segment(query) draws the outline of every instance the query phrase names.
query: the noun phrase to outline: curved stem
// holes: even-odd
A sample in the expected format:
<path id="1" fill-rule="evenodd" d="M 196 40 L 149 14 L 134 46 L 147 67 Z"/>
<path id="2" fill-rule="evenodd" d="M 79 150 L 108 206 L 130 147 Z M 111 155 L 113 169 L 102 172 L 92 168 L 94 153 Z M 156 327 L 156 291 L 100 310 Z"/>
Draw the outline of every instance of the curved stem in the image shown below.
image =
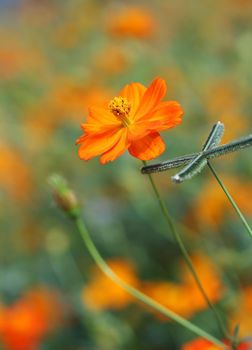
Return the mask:
<path id="1" fill-rule="evenodd" d="M 214 314 L 221 330 L 225 337 L 229 337 L 228 333 L 222 319 L 212 303 L 208 297 L 203 287 L 199 277 L 195 269 L 192 261 L 179 234 L 175 226 L 166 206 L 164 202 L 161 197 L 153 178 L 151 174 L 147 174 L 162 212 L 168 225 L 173 236 L 179 247 L 185 261 L 198 287 L 207 304 Z M 147 165 L 146 161 L 142 161 L 145 167 Z"/>
<path id="2" fill-rule="evenodd" d="M 211 165 L 209 161 L 208 162 L 208 166 L 215 178 L 219 184 L 226 195 L 231 204 L 241 220 L 248 233 L 251 238 L 252 236 L 252 230 L 249 225 L 247 221 L 243 215 L 241 211 L 230 194 L 225 186 L 218 176 L 212 165 Z"/>
<path id="3" fill-rule="evenodd" d="M 208 340 L 214 344 L 224 349 L 228 349 L 226 345 L 200 328 L 178 315 L 138 290 L 125 282 L 121 278 L 117 276 L 102 257 L 96 248 L 91 238 L 87 229 L 79 215 L 74 218 L 74 220 L 76 225 L 86 247 L 95 262 L 99 267 L 106 275 L 123 289 L 134 297 L 150 307 L 156 310 L 189 330 L 198 336 Z"/>

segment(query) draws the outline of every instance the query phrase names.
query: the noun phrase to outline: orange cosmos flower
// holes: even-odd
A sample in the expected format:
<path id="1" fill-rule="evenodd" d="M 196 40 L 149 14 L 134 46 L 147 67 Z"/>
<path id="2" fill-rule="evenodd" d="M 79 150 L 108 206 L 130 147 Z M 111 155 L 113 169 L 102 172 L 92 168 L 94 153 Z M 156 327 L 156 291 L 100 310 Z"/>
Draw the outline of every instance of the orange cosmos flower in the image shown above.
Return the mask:
<path id="1" fill-rule="evenodd" d="M 187 343 L 182 346 L 181 350 L 221 350 L 221 348 L 204 339 L 201 338 L 197 338 Z"/>
<path id="2" fill-rule="evenodd" d="M 110 279 L 101 271 L 95 266 L 93 272 L 91 281 L 87 284 L 83 290 L 82 295 L 82 299 L 86 306 L 90 309 L 97 310 L 97 311 L 107 309 L 120 309 L 126 306 L 134 301 L 134 298 L 119 286 Z M 122 259 L 118 258 L 116 259 L 111 259 L 107 261 L 112 270 L 123 280 L 127 283 L 137 288 L 139 283 L 134 266 L 129 262 Z"/>
<path id="3" fill-rule="evenodd" d="M 182 270 L 180 274 L 181 283 L 176 283 L 168 281 L 162 281 L 148 282 L 143 284 L 142 289 L 146 294 L 163 305 L 184 317 L 190 317 L 197 312 L 204 310 L 207 306 L 205 301 L 201 294 L 185 263 L 183 261 L 182 266 Z M 206 256 L 196 254 L 192 256 L 192 260 L 195 267 L 199 274 L 201 281 L 204 286 L 209 299 L 213 302 L 220 300 L 224 292 L 224 288 L 221 279 L 215 266 L 211 260 Z"/>
<path id="4" fill-rule="evenodd" d="M 0 310 L 0 340 L 6 350 L 34 350 L 38 348 L 43 338 L 56 328 L 59 324 L 61 317 L 61 306 L 58 300 L 58 295 L 52 291 L 44 289 L 40 289 L 36 290 L 33 290 L 26 294 L 20 299 L 10 306 L 2 306 Z"/>
<path id="5" fill-rule="evenodd" d="M 212 302 L 216 302 L 221 299 L 225 291 L 225 288 L 222 281 L 215 264 L 206 256 L 199 254 L 194 254 L 191 258 L 197 272 L 200 278 L 202 285 L 204 285 L 205 291 L 211 301 Z M 205 309 L 206 303 L 196 284 L 185 263 L 183 261 L 182 266 L 182 270 L 181 277 L 184 287 L 187 291 L 186 295 L 190 295 L 191 303 L 191 307 L 196 311 Z"/>
<path id="6" fill-rule="evenodd" d="M 234 329 L 235 326 L 239 325 L 239 335 L 242 337 L 248 337 L 251 335 L 252 329 L 252 285 L 250 285 L 243 288 L 243 292 L 238 300 L 238 303 L 236 303 L 236 309 L 231 316 L 231 321 L 230 330 Z"/>
<path id="7" fill-rule="evenodd" d="M 182 346 L 181 350 L 221 350 L 221 347 L 217 346 L 213 344 L 207 340 L 201 338 L 197 338 L 187 343 Z M 243 342 L 238 345 L 237 350 L 249 350 L 251 345 L 249 342 Z M 223 342 L 229 345 L 226 341 Z"/>
<path id="8" fill-rule="evenodd" d="M 181 119 L 183 112 L 179 104 L 175 101 L 171 101 L 161 102 L 166 93 L 166 84 L 164 80 L 160 78 L 156 78 L 148 88 L 139 83 L 133 83 L 126 85 L 120 93 L 109 102 L 89 108 L 89 115 L 86 123 L 82 124 L 81 126 L 85 133 L 75 142 L 81 145 L 79 151 L 79 157 L 83 160 L 88 160 L 96 156 L 101 155 L 100 162 L 104 164 L 117 158 L 128 149 L 129 153 L 136 158 L 143 160 L 150 160 L 160 155 L 165 149 L 165 145 L 159 134 L 159 132 L 173 127 L 181 123 Z"/>
<path id="9" fill-rule="evenodd" d="M 213 228 L 217 228 L 222 222 L 226 215 L 230 216 L 235 215 L 226 198 L 221 191 L 218 186 L 216 186 L 213 179 L 210 179 L 204 186 L 199 194 L 198 198 L 195 201 L 192 210 L 188 214 L 188 219 L 194 224 L 201 224 L 201 220 L 203 220 L 204 224 Z M 251 183 L 250 183 L 244 179 L 238 179 L 234 177 L 228 176 L 223 174 L 222 179 L 226 186 L 231 189 L 235 189 L 234 195 L 237 202 L 242 211 L 249 215 L 252 215 L 252 203 L 250 199 L 251 195 L 252 187 Z"/>
<path id="10" fill-rule="evenodd" d="M 124 8 L 119 11 L 113 11 L 111 16 L 109 16 L 108 30 L 113 36 L 122 37 L 129 37 L 141 39 L 145 39 L 151 37 L 154 33 L 156 28 L 156 24 L 152 15 L 147 9 L 133 6 L 133 7 Z"/>
<path id="11" fill-rule="evenodd" d="M 143 292 L 156 301 L 180 315 L 184 317 L 190 317 L 196 312 L 193 298 L 191 298 L 191 290 L 187 289 L 183 284 L 181 284 L 165 281 L 155 281 L 153 282 L 148 282 L 144 283 L 142 288 Z M 167 318 L 160 314 L 155 312 L 159 319 L 167 321 Z"/>

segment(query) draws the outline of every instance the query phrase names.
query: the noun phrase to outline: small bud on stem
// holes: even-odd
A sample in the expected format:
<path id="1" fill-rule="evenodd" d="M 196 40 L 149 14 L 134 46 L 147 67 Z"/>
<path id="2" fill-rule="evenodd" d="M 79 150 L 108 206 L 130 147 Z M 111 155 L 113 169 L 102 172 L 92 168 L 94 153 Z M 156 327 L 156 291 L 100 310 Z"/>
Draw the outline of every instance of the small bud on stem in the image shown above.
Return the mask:
<path id="1" fill-rule="evenodd" d="M 49 179 L 49 183 L 53 189 L 53 193 L 54 199 L 60 209 L 67 213 L 70 217 L 75 218 L 79 215 L 79 204 L 75 194 L 68 186 L 68 185 L 65 179 L 61 176 L 57 174 L 52 174 Z"/>

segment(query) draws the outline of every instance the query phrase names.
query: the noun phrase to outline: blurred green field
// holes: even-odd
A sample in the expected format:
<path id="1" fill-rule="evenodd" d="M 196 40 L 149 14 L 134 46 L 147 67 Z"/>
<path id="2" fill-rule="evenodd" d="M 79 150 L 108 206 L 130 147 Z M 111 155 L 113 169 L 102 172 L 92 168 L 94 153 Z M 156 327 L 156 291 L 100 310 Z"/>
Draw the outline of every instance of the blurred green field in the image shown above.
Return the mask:
<path id="1" fill-rule="evenodd" d="M 158 75 L 168 83 L 167 100 L 178 100 L 184 111 L 182 124 L 161 134 L 168 146 L 158 161 L 200 150 L 213 124 L 221 120 L 226 128 L 223 143 L 251 133 L 252 87 L 252 2 L 248 0 L 175 1 L 71 0 L 0 0 L 0 260 L 0 350 L 178 350 L 195 335 L 139 303 L 99 273 L 73 224 L 55 205 L 47 178 L 53 173 L 62 174 L 77 194 L 82 205 L 82 212 L 97 247 L 113 269 L 124 279 L 168 307 L 218 338 L 222 337 L 215 319 L 199 293 L 186 268 L 178 248 L 167 228 L 147 178 L 139 173 L 142 163 L 127 153 L 108 165 L 101 166 L 97 158 L 85 163 L 79 160 L 75 141 L 82 133 L 79 125 L 85 121 L 88 106 L 113 97 L 129 82 L 140 82 L 147 86 Z M 174 185 L 170 178 L 174 171 L 155 174 L 154 178 L 190 253 L 211 301 L 219 307 L 230 333 L 238 323 L 240 338 L 252 336 L 252 240 L 207 167 L 196 177 L 180 185 Z M 251 149 L 213 160 L 215 168 L 248 221 L 252 223 L 252 182 Z"/>

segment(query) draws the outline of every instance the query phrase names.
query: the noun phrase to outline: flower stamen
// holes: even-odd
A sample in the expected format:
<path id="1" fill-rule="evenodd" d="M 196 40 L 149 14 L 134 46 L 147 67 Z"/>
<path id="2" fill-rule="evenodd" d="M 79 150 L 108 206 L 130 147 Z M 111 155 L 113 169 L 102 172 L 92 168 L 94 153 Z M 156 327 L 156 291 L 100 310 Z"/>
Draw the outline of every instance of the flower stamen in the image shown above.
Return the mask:
<path id="1" fill-rule="evenodd" d="M 131 123 L 129 118 L 128 117 L 129 113 L 131 109 L 131 105 L 129 101 L 126 98 L 122 97 L 118 96 L 120 97 L 115 97 L 110 101 L 108 106 L 110 111 L 122 122 L 125 127 L 126 127 Z"/>

